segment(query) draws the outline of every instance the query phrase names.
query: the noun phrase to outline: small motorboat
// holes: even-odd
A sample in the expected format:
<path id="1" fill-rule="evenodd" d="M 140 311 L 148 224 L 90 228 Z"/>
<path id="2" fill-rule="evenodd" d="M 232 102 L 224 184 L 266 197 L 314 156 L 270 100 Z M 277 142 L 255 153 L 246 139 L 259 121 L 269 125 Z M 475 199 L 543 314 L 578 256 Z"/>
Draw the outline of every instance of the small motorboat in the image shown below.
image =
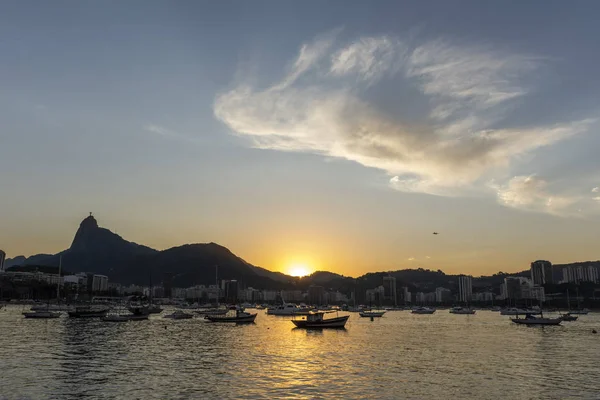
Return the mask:
<path id="1" fill-rule="evenodd" d="M 385 313 L 387 311 L 376 311 L 368 310 L 364 310 L 359 312 L 360 317 L 368 317 L 366 318 L 374 317 L 372 318 L 378 317 L 382 317 Z"/>
<path id="2" fill-rule="evenodd" d="M 205 315 L 205 319 L 211 322 L 234 323 L 253 323 L 257 315 L 256 313 L 253 314 L 245 312 L 243 308 L 237 308 L 234 310 L 232 310 L 223 315 Z"/>
<path id="3" fill-rule="evenodd" d="M 413 314 L 431 314 L 435 313 L 436 309 L 435 308 L 423 307 L 415 307 L 417 308 L 413 308 L 411 312 Z"/>
<path id="4" fill-rule="evenodd" d="M 514 323 L 526 325 L 560 325 L 563 320 L 561 317 L 557 318 L 544 318 L 543 315 L 539 317 L 534 316 L 528 313 L 525 318 L 511 318 L 511 321 Z"/>
<path id="5" fill-rule="evenodd" d="M 312 329 L 317 329 L 332 328 L 343 329 L 346 323 L 350 316 L 345 316 L 326 319 L 324 318 L 325 312 L 312 312 L 303 317 L 300 319 L 294 319 L 291 321 L 297 328 Z"/>
<path id="6" fill-rule="evenodd" d="M 477 312 L 473 309 L 468 307 L 454 307 L 449 310 L 449 313 L 456 314 L 468 315 L 472 315 L 476 313 Z"/>
<path id="7" fill-rule="evenodd" d="M 164 316 L 164 318 L 175 319 L 179 320 L 180 319 L 189 319 L 193 318 L 193 314 L 190 314 L 185 312 L 181 310 L 176 310 L 176 311 L 170 314 Z"/>
<path id="8" fill-rule="evenodd" d="M 30 312 L 23 312 L 23 314 L 25 318 L 46 319 L 59 318 L 61 314 L 60 312 L 46 311 L 32 311 Z"/>
<path id="9" fill-rule="evenodd" d="M 578 319 L 578 316 L 572 315 L 571 313 L 567 313 L 563 315 L 560 318 L 564 321 L 570 322 L 575 321 Z"/>

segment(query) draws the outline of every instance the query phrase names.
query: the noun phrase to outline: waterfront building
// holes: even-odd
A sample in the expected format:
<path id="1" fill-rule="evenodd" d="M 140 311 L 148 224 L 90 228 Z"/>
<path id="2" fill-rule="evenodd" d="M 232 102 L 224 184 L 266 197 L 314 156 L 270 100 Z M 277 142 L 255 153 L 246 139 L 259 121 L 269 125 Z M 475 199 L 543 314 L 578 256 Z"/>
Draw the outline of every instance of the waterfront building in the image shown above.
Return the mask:
<path id="1" fill-rule="evenodd" d="M 445 303 L 451 301 L 452 297 L 452 293 L 450 289 L 445 288 L 441 287 L 437 287 L 435 293 L 435 302 L 438 303 Z"/>
<path id="2" fill-rule="evenodd" d="M 573 283 L 578 284 L 582 282 L 586 282 L 599 283 L 599 272 L 597 267 L 593 265 L 570 265 L 562 268 L 563 279 L 562 282 L 567 283 Z"/>
<path id="3" fill-rule="evenodd" d="M 104 275 L 102 275 L 94 274 L 93 276 L 92 274 L 91 285 L 91 291 L 94 292 L 104 292 L 108 290 L 108 277 Z"/>
<path id="4" fill-rule="evenodd" d="M 412 299 L 412 295 L 407 286 L 402 288 L 402 293 L 403 301 L 406 303 L 411 303 Z"/>
<path id="5" fill-rule="evenodd" d="M 325 291 L 324 287 L 315 285 L 311 285 L 308 289 L 307 296 L 308 303 L 312 305 L 320 305 L 325 304 L 326 301 L 325 296 Z"/>
<path id="6" fill-rule="evenodd" d="M 551 261 L 542 260 L 538 260 L 531 263 L 530 268 L 531 279 L 534 285 L 540 285 L 549 284 L 553 283 L 553 270 Z"/>
<path id="7" fill-rule="evenodd" d="M 397 297 L 396 282 L 396 278 L 390 275 L 383 277 L 383 286 L 384 290 L 383 297 L 384 301 L 391 302 L 395 307 L 397 304 Z"/>
<path id="8" fill-rule="evenodd" d="M 471 301 L 472 295 L 472 276 L 462 275 L 458 277 L 459 289 L 459 301 L 465 303 Z"/>

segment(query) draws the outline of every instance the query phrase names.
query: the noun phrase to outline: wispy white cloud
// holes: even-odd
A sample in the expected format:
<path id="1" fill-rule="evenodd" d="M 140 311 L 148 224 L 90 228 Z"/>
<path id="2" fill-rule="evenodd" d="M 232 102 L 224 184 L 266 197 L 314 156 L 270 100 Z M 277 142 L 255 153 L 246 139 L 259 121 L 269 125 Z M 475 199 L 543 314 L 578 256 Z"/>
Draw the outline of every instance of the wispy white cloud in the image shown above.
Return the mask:
<path id="1" fill-rule="evenodd" d="M 591 193 L 596 193 L 600 192 L 600 187 L 594 187 L 591 191 L 593 192 Z"/>
<path id="2" fill-rule="evenodd" d="M 390 176 L 390 187 L 401 191 L 453 196 L 485 192 L 491 179 L 503 182 L 509 174 L 512 162 L 520 156 L 586 131 L 594 120 L 590 119 L 549 124 L 542 123 L 519 128 L 502 126 L 515 100 L 528 94 L 531 89 L 526 83 L 528 77 L 543 65 L 544 59 L 536 56 L 510 53 L 480 46 L 461 46 L 437 39 L 411 48 L 398 38 L 387 36 L 361 38 L 347 45 L 337 45 L 337 32 L 332 32 L 303 45 L 290 69 L 282 78 L 263 89 L 241 85 L 219 94 L 214 103 L 215 116 L 229 126 L 236 134 L 252 138 L 254 147 L 285 151 L 308 152 L 354 161 L 366 166 L 382 170 Z M 418 88 L 431 106 L 424 119 L 404 119 L 385 111 L 378 104 L 364 100 L 363 90 L 379 81 L 391 85 L 401 83 L 400 87 Z M 513 207 L 531 209 L 538 207 L 547 212 L 560 208 L 561 197 L 552 196 L 551 206 L 544 205 L 543 195 L 528 200 L 513 192 L 531 190 L 536 178 L 525 182 L 525 178 L 504 182 L 498 186 L 498 198 L 501 203 Z"/>
<path id="3" fill-rule="evenodd" d="M 501 204 L 519 209 L 535 211 L 542 211 L 558 215 L 563 215 L 570 212 L 570 208 L 580 200 L 576 197 L 572 197 L 552 195 L 548 189 L 548 183 L 544 180 L 534 175 L 527 176 L 517 176 L 510 179 L 506 185 L 496 187 L 498 198 Z"/>
<path id="4" fill-rule="evenodd" d="M 412 257 L 408 258 L 408 261 L 414 261 L 415 259 L 415 257 Z"/>
<path id="5" fill-rule="evenodd" d="M 395 72 L 401 67 L 402 59 L 405 53 L 405 45 L 395 38 L 385 36 L 379 37 L 371 37 L 361 38 L 348 46 L 339 50 L 331 56 L 331 64 L 330 71 L 333 75 L 342 76 L 354 74 L 359 78 L 370 83 L 373 83 L 381 78 L 386 74 Z"/>

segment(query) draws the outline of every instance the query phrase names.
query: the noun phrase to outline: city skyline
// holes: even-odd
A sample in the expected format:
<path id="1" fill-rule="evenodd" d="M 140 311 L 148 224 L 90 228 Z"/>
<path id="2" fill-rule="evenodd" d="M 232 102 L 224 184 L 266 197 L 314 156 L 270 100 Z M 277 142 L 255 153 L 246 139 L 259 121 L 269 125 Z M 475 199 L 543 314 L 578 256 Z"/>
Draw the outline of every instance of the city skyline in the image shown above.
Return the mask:
<path id="1" fill-rule="evenodd" d="M 189 243 L 217 242 L 254 265 L 290 274 L 326 270 L 352 277 L 375 271 L 421 268 L 477 276 L 526 270 L 534 259 L 559 264 L 598 259 L 596 239 L 600 234 L 600 160 L 597 156 L 600 82 L 596 78 L 598 27 L 594 19 L 600 6 L 572 7 L 565 3 L 488 4 L 472 1 L 367 4 L 340 2 L 319 3 L 318 14 L 310 4 L 265 2 L 263 7 L 249 5 L 143 2 L 104 5 L 60 2 L 32 6 L 19 2 L 0 4 L 0 19 L 5 61 L 0 113 L 0 162 L 2 195 L 0 247 L 10 257 L 57 252 L 68 248 L 80 220 L 92 210 L 104 226 L 128 240 L 160 250 Z"/>

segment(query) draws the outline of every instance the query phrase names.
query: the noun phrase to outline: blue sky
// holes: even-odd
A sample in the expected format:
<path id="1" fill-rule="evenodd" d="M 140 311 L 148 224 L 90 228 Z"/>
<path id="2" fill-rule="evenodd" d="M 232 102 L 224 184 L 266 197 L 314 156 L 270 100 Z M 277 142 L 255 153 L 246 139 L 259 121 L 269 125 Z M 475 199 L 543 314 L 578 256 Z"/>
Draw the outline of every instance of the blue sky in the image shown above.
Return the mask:
<path id="1" fill-rule="evenodd" d="M 2 189 L 0 245 L 10 256 L 62 250 L 68 246 L 79 221 L 92 210 L 102 224 L 130 239 L 160 248 L 191 242 L 217 241 L 253 263 L 281 271 L 298 262 L 353 275 L 367 271 L 418 266 L 476 273 L 523 269 L 531 259 L 548 258 L 556 262 L 599 258 L 595 248 L 600 210 L 599 104 L 597 3 L 588 1 L 481 2 L 477 1 L 363 2 L 42 2 L 14 1 L 0 3 L 0 122 L 0 183 Z M 432 242 L 431 231 L 443 231 L 437 242 Z"/>

